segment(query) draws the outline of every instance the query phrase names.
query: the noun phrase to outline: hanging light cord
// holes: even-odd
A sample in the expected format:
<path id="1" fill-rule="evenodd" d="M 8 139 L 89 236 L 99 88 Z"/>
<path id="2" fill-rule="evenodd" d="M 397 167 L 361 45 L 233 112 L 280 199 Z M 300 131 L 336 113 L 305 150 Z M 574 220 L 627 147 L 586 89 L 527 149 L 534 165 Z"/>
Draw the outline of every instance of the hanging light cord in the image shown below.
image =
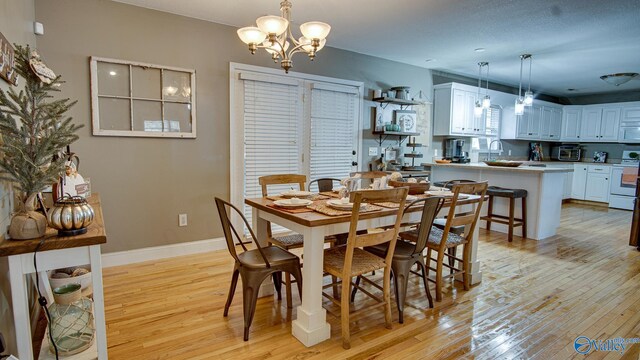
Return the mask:
<path id="1" fill-rule="evenodd" d="M 520 74 L 519 91 L 518 96 L 519 94 L 519 99 L 521 99 L 521 93 L 522 83 L 522 79 L 523 65 L 524 55 L 521 55 L 521 59 Z"/>
<path id="2" fill-rule="evenodd" d="M 531 78 L 532 61 L 532 57 L 530 54 L 528 57 L 530 62 L 529 71 L 529 75 L 528 88 L 528 92 L 530 92 Z"/>
<path id="3" fill-rule="evenodd" d="M 487 69 L 486 76 L 486 94 L 488 97 L 489 83 L 489 79 L 488 81 L 489 75 L 489 64 L 487 61 L 486 65 Z"/>
<path id="4" fill-rule="evenodd" d="M 477 89 L 478 100 L 480 97 L 482 85 L 481 87 L 481 77 L 482 63 L 478 63 L 479 68 L 478 77 L 478 91 Z"/>
<path id="5" fill-rule="evenodd" d="M 34 251 L 33 261 L 34 269 L 36 273 L 36 288 L 38 295 L 38 302 L 44 310 L 48 322 L 49 338 L 50 343 L 53 347 L 55 352 L 55 356 L 56 360 L 58 360 L 59 356 L 58 353 L 58 349 L 53 338 L 51 330 L 51 316 L 48 310 L 46 297 L 42 296 L 39 285 L 37 261 L 37 253 L 40 248 L 44 243 L 45 239 L 43 238 L 36 247 Z"/>

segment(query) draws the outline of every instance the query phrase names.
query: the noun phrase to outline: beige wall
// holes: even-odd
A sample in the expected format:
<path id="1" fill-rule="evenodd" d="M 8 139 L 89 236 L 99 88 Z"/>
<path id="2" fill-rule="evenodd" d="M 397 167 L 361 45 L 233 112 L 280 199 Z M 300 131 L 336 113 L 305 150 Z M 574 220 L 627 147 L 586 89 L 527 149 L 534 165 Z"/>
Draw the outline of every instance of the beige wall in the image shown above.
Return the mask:
<path id="1" fill-rule="evenodd" d="M 34 4 L 33 0 L 0 0 L 0 32 L 12 43 L 35 45 L 36 41 L 33 31 L 33 22 L 35 17 Z M 7 341 L 10 353 L 15 353 L 16 351 L 13 317 L 11 310 L 10 286 L 9 279 L 7 258 L 0 258 L 0 333 L 2 333 Z M 0 181 L 0 237 L 5 235 L 13 205 L 13 195 L 8 184 Z M 9 84 L 0 78 L 0 87 L 3 91 L 7 91 Z"/>
<path id="2" fill-rule="evenodd" d="M 86 125 L 80 132 L 80 140 L 71 147 L 81 158 L 80 174 L 91 177 L 93 190 L 102 195 L 108 240 L 102 251 L 109 252 L 222 237 L 213 200 L 214 196 L 229 199 L 229 179 L 230 167 L 229 156 L 229 62 L 275 67 L 269 57 L 260 52 L 252 56 L 237 37 L 235 28 L 104 0 L 37 0 L 35 17 L 45 26 L 45 35 L 38 38 L 38 46 L 46 62 L 67 81 L 62 90 L 64 96 L 80 100 L 71 112 L 75 121 Z M 97 137 L 91 136 L 88 56 L 92 55 L 195 69 L 197 78 L 197 140 Z M 312 64 L 301 54 L 294 58 L 295 71 L 361 81 L 369 88 L 385 88 L 396 85 L 409 85 L 428 93 L 432 91 L 430 71 L 334 48 L 325 48 Z M 179 213 L 188 213 L 189 227 L 177 227 Z M 372 138 L 368 129 L 363 130 L 367 138 Z M 365 139 L 365 148 L 374 141 Z"/>

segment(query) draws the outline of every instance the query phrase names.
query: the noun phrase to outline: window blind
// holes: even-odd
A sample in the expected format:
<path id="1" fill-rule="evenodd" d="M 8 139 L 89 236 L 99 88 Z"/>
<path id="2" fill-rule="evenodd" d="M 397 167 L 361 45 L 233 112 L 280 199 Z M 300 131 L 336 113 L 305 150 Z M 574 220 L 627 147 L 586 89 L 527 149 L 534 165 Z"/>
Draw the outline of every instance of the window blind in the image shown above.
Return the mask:
<path id="1" fill-rule="evenodd" d="M 358 108 L 357 89 L 331 90 L 327 87 L 314 86 L 311 91 L 310 154 L 310 178 L 314 179 L 328 177 L 341 179 L 347 177 L 351 171 L 354 157 L 352 153 L 357 148 L 357 130 Z"/>
<path id="2" fill-rule="evenodd" d="M 244 124 L 244 198 L 250 198 L 261 197 L 261 188 L 258 182 L 258 178 L 265 175 L 292 173 L 301 173 L 300 158 L 300 146 L 302 109 L 301 96 L 301 86 L 270 81 L 250 80 L 243 80 L 244 92 L 243 96 Z M 269 186 L 269 193 L 278 193 L 289 188 L 288 186 Z M 251 208 L 245 205 L 244 212 L 247 219 L 251 219 Z M 285 230 L 273 225 L 273 232 Z"/>

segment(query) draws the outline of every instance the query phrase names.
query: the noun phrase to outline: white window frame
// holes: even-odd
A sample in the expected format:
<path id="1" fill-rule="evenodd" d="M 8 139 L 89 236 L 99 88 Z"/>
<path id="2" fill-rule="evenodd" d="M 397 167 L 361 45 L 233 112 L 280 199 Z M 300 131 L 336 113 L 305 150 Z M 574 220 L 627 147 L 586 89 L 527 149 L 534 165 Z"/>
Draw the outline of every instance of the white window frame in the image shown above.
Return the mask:
<path id="1" fill-rule="evenodd" d="M 138 62 L 107 58 L 91 56 L 90 61 L 91 85 L 92 123 L 93 135 L 98 136 L 141 137 L 168 138 L 196 138 L 196 85 L 195 70 Z M 101 129 L 100 124 L 99 98 L 103 95 L 99 95 L 98 72 L 97 66 L 98 62 L 118 64 L 131 66 L 144 67 L 158 69 L 161 71 L 166 70 L 189 73 L 190 77 L 191 91 L 189 100 L 191 120 L 191 131 L 187 132 L 183 131 L 177 132 L 163 132 L 132 130 L 109 130 Z M 130 93 L 128 97 L 108 96 L 112 98 L 119 98 L 132 100 L 148 100 L 160 102 L 164 108 L 164 102 L 171 103 L 184 103 L 175 101 L 165 100 L 164 98 L 158 99 L 137 99 Z"/>
<path id="2" fill-rule="evenodd" d="M 242 95 L 244 91 L 240 73 L 254 73 L 260 76 L 277 76 L 281 79 L 284 75 L 294 81 L 316 81 L 330 84 L 333 89 L 339 89 L 344 86 L 357 87 L 359 92 L 356 150 L 361 153 L 357 155 L 359 172 L 362 167 L 362 137 L 364 105 L 364 86 L 363 82 L 321 76 L 295 72 L 290 72 L 286 76 L 280 69 L 276 69 L 230 62 L 230 80 L 229 84 L 230 90 L 230 202 L 241 209 L 244 203 L 243 193 L 244 187 L 244 170 L 242 165 L 244 161 L 244 127 Z M 303 148 L 303 163 L 308 161 L 309 137 L 309 124 L 305 123 L 303 127 L 304 131 Z M 310 123 L 310 114 L 303 108 L 304 120 Z M 309 94 L 309 88 L 305 86 L 305 94 Z M 302 167 L 306 173 L 307 165 Z M 327 84 L 317 84 L 322 87 Z"/>

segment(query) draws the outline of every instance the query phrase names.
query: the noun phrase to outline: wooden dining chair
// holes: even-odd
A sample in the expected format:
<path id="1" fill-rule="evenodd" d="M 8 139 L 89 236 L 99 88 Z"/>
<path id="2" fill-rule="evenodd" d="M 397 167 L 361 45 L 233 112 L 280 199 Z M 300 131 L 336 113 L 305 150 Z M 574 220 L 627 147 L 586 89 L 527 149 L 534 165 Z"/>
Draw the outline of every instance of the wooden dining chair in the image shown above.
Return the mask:
<path id="1" fill-rule="evenodd" d="M 340 185 L 341 180 L 340 179 L 332 178 L 321 178 L 310 181 L 307 188 L 311 191 L 312 191 L 312 187 L 315 183 L 317 186 L 318 192 L 331 192 L 336 185 Z"/>
<path id="2" fill-rule="evenodd" d="M 265 197 L 269 195 L 268 192 L 269 186 L 282 185 L 297 185 L 300 191 L 305 191 L 306 176 L 298 174 L 276 174 L 274 175 L 263 176 L 258 178 L 259 184 L 261 186 L 262 196 Z M 273 236 L 271 227 L 271 223 L 267 227 L 267 242 L 287 250 L 303 247 L 303 235 L 295 233 L 293 234 L 278 236 Z M 292 308 L 291 283 L 291 278 L 287 275 L 284 280 L 286 289 L 287 308 Z M 335 241 L 335 238 L 328 238 L 324 241 L 331 243 Z"/>
<path id="3" fill-rule="evenodd" d="M 384 269 L 382 290 L 383 294 L 382 299 L 366 291 L 362 291 L 379 302 L 373 306 L 384 305 L 385 321 L 387 328 L 391 328 L 390 277 L 393 254 L 395 249 L 398 232 L 404 211 L 406 198 L 408 191 L 407 187 L 397 189 L 360 191 L 352 192 L 350 196 L 353 207 L 350 223 L 349 234 L 346 245 L 329 248 L 324 250 L 324 272 L 336 278 L 340 278 L 341 290 L 340 300 L 324 292 L 322 293 L 341 308 L 341 319 L 343 348 L 350 349 L 350 295 L 353 278 L 375 270 Z M 362 234 L 357 234 L 357 228 L 360 217 L 360 207 L 364 202 L 369 203 L 394 202 L 400 205 L 395 212 L 395 224 L 393 228 L 374 233 Z M 387 243 L 389 250 L 384 257 L 376 255 L 362 249 L 363 247 L 379 245 Z M 358 313 L 370 310 L 372 306 L 368 306 L 353 313 Z M 324 288 L 333 287 L 334 283 L 324 286 Z"/>
<path id="4" fill-rule="evenodd" d="M 281 273 L 284 272 L 294 277 L 297 281 L 299 294 L 302 294 L 302 277 L 300 265 L 300 260 L 296 255 L 276 246 L 261 247 L 255 235 L 241 211 L 230 203 L 219 198 L 215 198 L 216 203 L 228 249 L 235 262 L 229 291 L 223 315 L 227 316 L 234 295 L 239 275 L 242 281 L 243 293 L 244 329 L 244 341 L 248 340 L 250 327 L 254 316 L 259 289 L 261 284 L 267 277 L 272 276 L 275 288 L 280 299 L 281 283 Z M 231 209 L 241 218 L 248 230 L 256 249 L 248 250 L 240 235 L 242 229 L 238 232 L 231 222 L 227 209 Z M 238 253 L 235 247 L 236 241 L 242 247 L 243 253 Z"/>
<path id="5" fill-rule="evenodd" d="M 445 277 L 450 278 L 462 273 L 464 289 L 468 290 L 470 286 L 469 267 L 471 252 L 470 242 L 480 215 L 488 185 L 486 181 L 475 183 L 463 183 L 452 185 L 453 194 L 444 229 L 432 226 L 427 243 L 426 265 L 427 273 L 431 270 L 435 271 L 435 280 L 430 280 L 436 283 L 436 301 L 442 301 L 443 276 L 443 267 L 453 270 Z M 474 211 L 466 213 L 458 213 L 456 208 L 462 194 L 480 196 L 474 204 Z M 462 258 L 452 255 L 447 249 L 463 246 Z M 415 230 L 400 234 L 401 238 L 409 240 L 417 237 Z M 451 229 L 456 226 L 464 226 L 465 230 L 462 234 L 453 233 Z M 453 266 L 449 261 L 446 265 L 444 261 L 445 257 L 452 260 Z M 435 261 L 436 267 L 431 267 L 431 261 Z M 436 253 L 436 258 L 432 258 L 432 253 Z M 457 260 L 458 266 L 454 266 Z"/>
<path id="6" fill-rule="evenodd" d="M 433 308 L 433 300 L 428 286 L 427 275 L 423 252 L 426 246 L 428 237 L 434 220 L 436 216 L 444 204 L 445 198 L 441 197 L 432 197 L 416 200 L 410 203 L 407 208 L 422 205 L 422 214 L 418 229 L 416 238 L 409 240 L 401 239 L 397 241 L 393 254 L 392 263 L 392 272 L 396 301 L 399 314 L 399 322 L 403 324 L 403 312 L 409 278 L 411 273 L 421 276 L 429 304 L 429 308 Z M 385 257 L 387 253 L 389 244 L 385 243 L 370 247 L 364 249 L 380 257 Z M 361 279 L 365 275 L 361 275 L 356 278 L 356 283 L 351 294 L 351 301 L 354 301 Z M 421 273 L 413 272 L 411 269 L 416 263 Z M 377 284 L 373 286 L 380 288 Z"/>

